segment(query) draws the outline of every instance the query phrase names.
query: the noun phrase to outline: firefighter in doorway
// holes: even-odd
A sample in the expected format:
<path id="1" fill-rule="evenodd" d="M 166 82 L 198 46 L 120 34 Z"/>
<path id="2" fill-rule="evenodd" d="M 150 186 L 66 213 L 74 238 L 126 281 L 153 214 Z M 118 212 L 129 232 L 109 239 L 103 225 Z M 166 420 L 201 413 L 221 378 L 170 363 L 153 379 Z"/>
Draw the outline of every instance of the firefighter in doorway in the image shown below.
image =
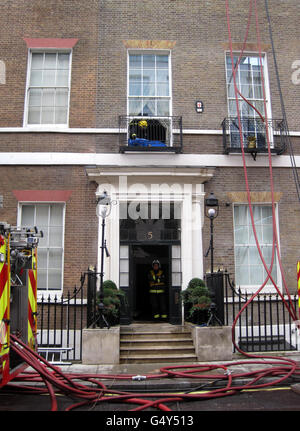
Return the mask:
<path id="1" fill-rule="evenodd" d="M 149 289 L 150 297 L 150 303 L 151 307 L 152 315 L 155 320 L 160 318 L 165 319 L 167 318 L 166 306 L 165 287 L 165 276 L 160 264 L 159 260 L 154 260 L 152 263 L 152 269 L 149 271 L 148 278 L 150 290 Z"/>

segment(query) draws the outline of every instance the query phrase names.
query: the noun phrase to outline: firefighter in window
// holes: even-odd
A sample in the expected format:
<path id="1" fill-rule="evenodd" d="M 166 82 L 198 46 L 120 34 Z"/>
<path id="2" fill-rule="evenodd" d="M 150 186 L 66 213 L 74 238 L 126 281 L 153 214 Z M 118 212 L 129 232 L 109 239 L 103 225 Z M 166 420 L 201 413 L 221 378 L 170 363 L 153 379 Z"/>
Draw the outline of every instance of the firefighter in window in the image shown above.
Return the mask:
<path id="1" fill-rule="evenodd" d="M 154 260 L 152 263 L 152 268 L 149 272 L 148 277 L 149 285 L 150 301 L 152 317 L 156 320 L 161 318 L 162 319 L 167 319 L 166 302 L 165 291 L 166 287 L 165 282 L 165 276 L 160 264 L 159 260 Z"/>

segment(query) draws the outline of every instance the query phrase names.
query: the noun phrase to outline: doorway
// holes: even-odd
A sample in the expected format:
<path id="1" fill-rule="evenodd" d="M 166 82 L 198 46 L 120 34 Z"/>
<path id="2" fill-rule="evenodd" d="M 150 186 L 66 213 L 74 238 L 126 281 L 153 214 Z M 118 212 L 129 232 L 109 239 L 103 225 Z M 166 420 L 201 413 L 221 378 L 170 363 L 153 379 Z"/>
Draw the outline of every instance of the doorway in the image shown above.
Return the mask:
<path id="1" fill-rule="evenodd" d="M 148 277 L 148 274 L 152 267 L 153 260 L 159 260 L 163 271 L 164 271 L 166 284 L 164 299 L 167 307 L 167 314 L 169 317 L 169 295 L 171 271 L 171 255 L 170 245 L 146 245 L 140 244 L 138 245 L 131 245 L 130 250 L 130 278 L 132 285 L 131 287 L 133 295 L 133 320 L 139 322 L 150 322 L 154 320 L 151 314 Z"/>

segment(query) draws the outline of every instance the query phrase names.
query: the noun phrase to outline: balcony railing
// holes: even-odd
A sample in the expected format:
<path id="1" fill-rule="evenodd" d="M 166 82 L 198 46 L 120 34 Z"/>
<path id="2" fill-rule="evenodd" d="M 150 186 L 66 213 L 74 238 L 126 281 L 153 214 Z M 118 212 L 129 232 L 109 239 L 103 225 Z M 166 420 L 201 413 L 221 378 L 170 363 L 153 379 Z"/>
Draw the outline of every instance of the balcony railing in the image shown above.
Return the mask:
<path id="1" fill-rule="evenodd" d="M 260 118 L 243 118 L 240 120 L 242 132 L 244 152 L 253 154 L 262 153 L 268 153 L 268 148 L 266 130 L 268 129 L 271 153 L 278 154 L 282 154 L 286 148 L 287 130 L 283 119 L 275 120 L 276 119 L 268 120 L 267 124 Z M 222 121 L 224 150 L 225 154 L 234 153 L 241 153 L 241 142 L 239 122 L 238 118 L 231 118 L 227 118 Z"/>
<path id="2" fill-rule="evenodd" d="M 138 152 L 167 152 L 182 153 L 182 117 L 176 116 L 153 117 L 143 116 L 119 116 L 119 136 L 120 152 L 124 153 L 133 151 Z"/>

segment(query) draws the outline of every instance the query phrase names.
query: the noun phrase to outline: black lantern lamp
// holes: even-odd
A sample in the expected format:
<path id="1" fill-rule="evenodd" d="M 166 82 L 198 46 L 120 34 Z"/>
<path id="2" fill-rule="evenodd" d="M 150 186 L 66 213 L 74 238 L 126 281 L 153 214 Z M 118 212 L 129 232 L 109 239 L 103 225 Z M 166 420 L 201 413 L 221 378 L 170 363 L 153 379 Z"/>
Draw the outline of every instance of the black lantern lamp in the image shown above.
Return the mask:
<path id="1" fill-rule="evenodd" d="M 103 287 L 104 269 L 104 250 L 106 254 L 106 258 L 110 256 L 106 246 L 105 233 L 105 219 L 110 215 L 112 202 L 106 191 L 105 191 L 97 198 L 97 208 L 96 212 L 98 216 L 102 218 L 102 231 L 101 254 L 101 259 L 100 282 L 100 292 L 98 309 L 99 311 L 100 327 L 103 327 L 103 322 L 108 329 L 109 325 L 103 313 L 104 309 L 104 305 L 103 301 L 104 297 Z"/>
<path id="2" fill-rule="evenodd" d="M 212 191 L 209 196 L 205 200 L 205 214 L 210 220 L 210 245 L 208 250 L 205 256 L 206 258 L 208 255 L 210 251 L 211 255 L 211 275 L 213 272 L 213 260 L 214 258 L 213 253 L 214 249 L 213 244 L 213 223 L 214 219 L 218 216 L 219 210 L 219 204 L 218 200 L 213 193 Z"/>

